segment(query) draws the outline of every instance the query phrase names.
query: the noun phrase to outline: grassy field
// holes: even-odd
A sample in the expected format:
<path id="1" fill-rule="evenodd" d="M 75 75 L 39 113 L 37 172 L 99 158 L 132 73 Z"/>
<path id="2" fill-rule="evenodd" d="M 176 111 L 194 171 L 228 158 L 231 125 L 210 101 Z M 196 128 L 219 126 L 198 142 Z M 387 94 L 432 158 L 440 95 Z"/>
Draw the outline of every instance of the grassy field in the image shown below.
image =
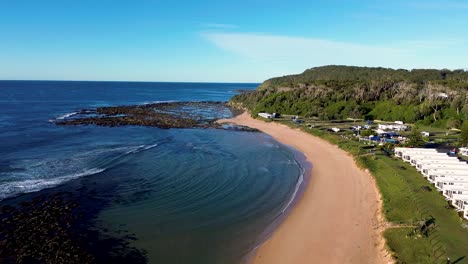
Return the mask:
<path id="1" fill-rule="evenodd" d="M 295 123 L 290 120 L 284 118 L 274 121 L 283 123 L 293 127 L 300 128 L 309 133 L 327 140 L 352 154 L 359 165 L 369 170 L 375 178 L 383 199 L 383 211 L 388 222 L 388 227 L 384 234 L 387 241 L 388 248 L 392 251 L 397 263 L 447 263 L 447 258 L 451 259 L 452 263 L 468 263 L 468 223 L 460 218 L 455 210 L 449 207 L 443 196 L 428 182 L 424 179 L 418 171 L 407 163 L 388 155 L 381 151 L 370 152 L 371 147 L 355 140 L 349 127 L 357 123 L 352 121 L 332 122 L 320 122 L 307 120 L 300 124 Z M 342 131 L 335 133 L 327 131 L 331 127 L 339 127 Z M 430 131 L 436 133 L 441 133 L 441 131 Z M 309 127 L 312 122 L 314 128 Z"/>

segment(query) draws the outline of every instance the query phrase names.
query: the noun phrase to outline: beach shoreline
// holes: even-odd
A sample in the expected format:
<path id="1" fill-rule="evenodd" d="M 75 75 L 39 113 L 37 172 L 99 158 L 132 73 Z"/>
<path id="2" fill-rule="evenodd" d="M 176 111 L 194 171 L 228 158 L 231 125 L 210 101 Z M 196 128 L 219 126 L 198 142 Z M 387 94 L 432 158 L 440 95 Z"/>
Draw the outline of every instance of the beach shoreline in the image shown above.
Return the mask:
<path id="1" fill-rule="evenodd" d="M 252 255 L 250 262 L 255 264 L 312 263 L 393 263 L 390 255 L 385 248 L 385 241 L 382 234 L 385 226 L 385 221 L 382 215 L 382 204 L 380 194 L 373 178 L 370 173 L 359 168 L 351 156 L 331 143 L 300 130 L 291 128 L 285 125 L 253 119 L 246 112 L 233 118 L 220 120 L 219 123 L 230 123 L 255 128 L 271 136 L 282 144 L 290 146 L 303 153 L 309 163 L 313 164 L 313 168 L 307 171 L 309 180 L 302 193 L 298 196 L 286 218 L 273 233 Z"/>

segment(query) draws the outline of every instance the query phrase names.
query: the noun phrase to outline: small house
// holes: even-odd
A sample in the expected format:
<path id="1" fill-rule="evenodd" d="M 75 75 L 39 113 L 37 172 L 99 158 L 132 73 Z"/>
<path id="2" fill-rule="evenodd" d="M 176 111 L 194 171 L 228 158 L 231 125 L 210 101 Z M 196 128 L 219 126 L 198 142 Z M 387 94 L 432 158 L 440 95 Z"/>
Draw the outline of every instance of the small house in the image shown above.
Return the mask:
<path id="1" fill-rule="evenodd" d="M 421 135 L 425 137 L 429 137 L 430 136 L 430 132 L 424 131 L 423 132 L 422 130 Z"/>

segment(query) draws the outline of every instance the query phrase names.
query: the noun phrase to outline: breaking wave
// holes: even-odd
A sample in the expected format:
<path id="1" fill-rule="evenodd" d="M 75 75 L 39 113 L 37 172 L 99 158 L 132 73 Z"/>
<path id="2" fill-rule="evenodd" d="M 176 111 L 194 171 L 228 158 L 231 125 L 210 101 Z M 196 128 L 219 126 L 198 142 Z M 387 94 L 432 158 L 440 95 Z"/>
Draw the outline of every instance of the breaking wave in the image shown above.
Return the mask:
<path id="1" fill-rule="evenodd" d="M 123 157 L 151 149 L 159 145 L 157 144 L 148 144 L 150 145 L 101 147 L 93 150 L 76 153 L 65 158 L 24 160 L 18 161 L 12 167 L 16 169 L 9 172 L 0 173 L 0 200 L 21 194 L 39 191 L 43 189 L 54 187 L 71 180 L 100 173 L 119 164 Z"/>
<path id="2" fill-rule="evenodd" d="M 56 119 L 58 120 L 62 120 L 73 116 L 79 113 L 77 112 L 73 112 L 65 114 L 64 114 L 57 117 Z"/>
<path id="3" fill-rule="evenodd" d="M 10 197 L 15 196 L 19 194 L 39 191 L 43 189 L 54 187 L 67 181 L 81 177 L 101 173 L 107 169 L 96 168 L 92 168 L 94 169 L 84 170 L 78 173 L 63 176 L 55 178 L 43 179 L 32 179 L 17 181 L 9 182 L 0 184 L 0 200 Z"/>

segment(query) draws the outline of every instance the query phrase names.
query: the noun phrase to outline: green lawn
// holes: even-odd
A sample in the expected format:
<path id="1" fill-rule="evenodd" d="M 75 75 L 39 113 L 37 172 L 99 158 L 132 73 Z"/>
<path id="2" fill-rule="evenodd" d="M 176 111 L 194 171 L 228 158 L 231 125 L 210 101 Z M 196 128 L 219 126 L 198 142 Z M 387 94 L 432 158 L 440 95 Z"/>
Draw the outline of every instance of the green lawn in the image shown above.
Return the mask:
<path id="1" fill-rule="evenodd" d="M 468 263 L 468 228 L 463 226 L 468 224 L 457 216 L 456 211 L 447 208 L 447 203 L 442 195 L 432 186 L 427 182 L 415 168 L 400 160 L 383 154 L 377 150 L 376 155 L 361 155 L 369 152 L 368 147 L 349 136 L 345 137 L 345 132 L 335 133 L 326 131 L 324 127 L 336 124 L 325 124 L 317 122 L 315 127 L 311 129 L 306 127 L 307 121 L 303 124 L 297 124 L 287 120 L 278 121 L 296 128 L 300 128 L 309 133 L 327 140 L 352 154 L 359 165 L 370 170 L 375 178 L 383 199 L 383 211 L 386 218 L 390 223 L 391 227 L 385 231 L 384 235 L 387 240 L 387 246 L 393 253 L 398 263 L 445 263 L 448 256 L 454 263 Z M 427 234 L 418 231 L 412 232 L 414 230 L 420 230 L 424 222 L 433 219 L 435 224 L 431 226 Z M 349 126 L 352 122 L 339 124 L 344 127 Z M 428 186 L 431 191 L 426 190 Z"/>

